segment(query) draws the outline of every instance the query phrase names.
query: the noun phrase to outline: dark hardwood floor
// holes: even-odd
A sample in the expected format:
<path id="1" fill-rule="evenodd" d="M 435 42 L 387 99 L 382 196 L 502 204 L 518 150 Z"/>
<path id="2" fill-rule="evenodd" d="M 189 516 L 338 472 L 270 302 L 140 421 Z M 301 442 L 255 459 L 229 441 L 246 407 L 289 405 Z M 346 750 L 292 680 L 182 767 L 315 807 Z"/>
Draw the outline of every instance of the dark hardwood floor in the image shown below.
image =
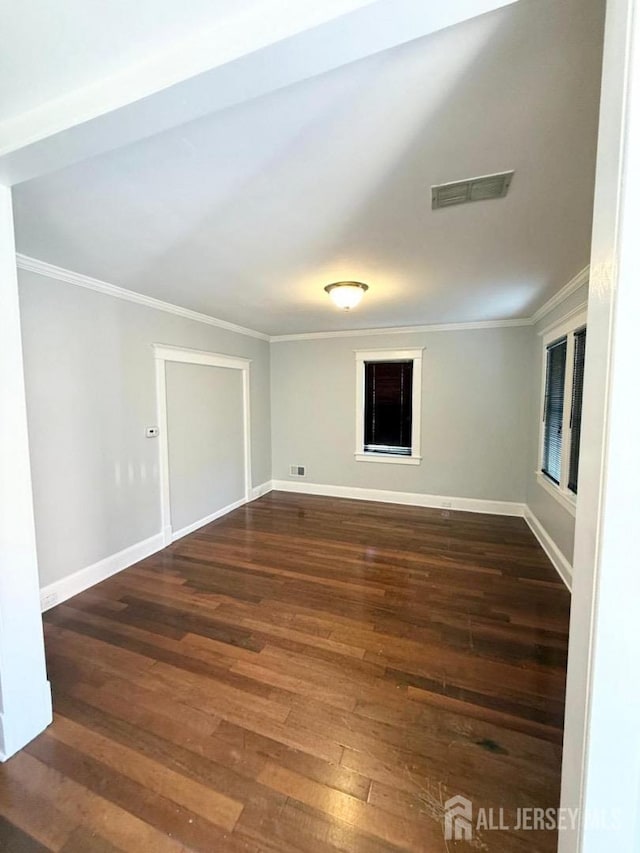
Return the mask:
<path id="1" fill-rule="evenodd" d="M 480 830 L 471 843 L 443 841 L 443 804 L 458 793 L 485 808 L 504 809 L 503 822 L 513 823 L 516 808 L 558 806 L 569 596 L 523 520 L 274 492 L 185 538 L 161 552 L 50 611 L 44 619 L 55 724 L 0 769 L 0 848 L 4 851 L 215 851 L 334 853 L 400 851 L 554 851 L 558 840 L 553 832 Z"/>

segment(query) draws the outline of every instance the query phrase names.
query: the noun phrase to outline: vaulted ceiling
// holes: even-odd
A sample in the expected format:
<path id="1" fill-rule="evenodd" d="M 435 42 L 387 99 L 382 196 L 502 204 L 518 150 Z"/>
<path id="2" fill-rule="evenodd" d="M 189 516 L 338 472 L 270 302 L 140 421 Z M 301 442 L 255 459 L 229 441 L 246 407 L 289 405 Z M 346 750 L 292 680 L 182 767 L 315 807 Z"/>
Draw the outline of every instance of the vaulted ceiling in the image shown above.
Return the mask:
<path id="1" fill-rule="evenodd" d="M 272 334 L 526 317 L 588 263 L 595 160 L 603 13 L 603 0 L 523 0 L 269 92 L 14 186 L 17 247 L 24 254 L 167 301 Z M 514 168 L 514 179 L 506 198 L 432 211 L 430 188 L 433 184 Z M 198 26 L 214 5 L 221 15 L 251 12 L 251 1 L 186 4 L 190 18 L 167 16 L 158 22 L 158 39 Z M 359 309 L 348 315 L 337 312 L 323 291 L 324 284 L 343 278 L 366 281 L 371 287 Z M 145 36 L 122 15 L 122 56 Z M 33 107 L 54 93 L 31 80 L 23 95 Z M 69 75 L 88 74 L 94 58 L 88 55 L 68 70 Z M 9 92 L 8 115 L 18 107 Z"/>

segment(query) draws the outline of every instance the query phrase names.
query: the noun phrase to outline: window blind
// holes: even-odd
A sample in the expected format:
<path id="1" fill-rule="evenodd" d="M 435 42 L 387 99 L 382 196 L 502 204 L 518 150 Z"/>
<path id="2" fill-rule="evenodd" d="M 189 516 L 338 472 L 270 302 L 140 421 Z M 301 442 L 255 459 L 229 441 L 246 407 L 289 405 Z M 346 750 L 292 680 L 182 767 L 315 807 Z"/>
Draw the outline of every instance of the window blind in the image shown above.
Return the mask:
<path id="1" fill-rule="evenodd" d="M 365 423 L 364 450 L 370 452 L 411 455 L 412 429 L 412 407 L 413 361 L 376 362 L 365 362 Z"/>
<path id="2" fill-rule="evenodd" d="M 556 483 L 560 484 L 561 470 L 563 413 L 564 407 L 564 393 L 567 347 L 567 339 L 565 338 L 547 347 L 547 356 L 544 412 L 544 437 L 542 467 L 542 471 Z"/>
<path id="3" fill-rule="evenodd" d="M 568 488 L 577 495 L 580 441 L 582 410 L 586 345 L 586 328 L 574 333 L 575 348 L 574 353 L 573 378 L 570 426 L 571 430 L 571 439 Z"/>

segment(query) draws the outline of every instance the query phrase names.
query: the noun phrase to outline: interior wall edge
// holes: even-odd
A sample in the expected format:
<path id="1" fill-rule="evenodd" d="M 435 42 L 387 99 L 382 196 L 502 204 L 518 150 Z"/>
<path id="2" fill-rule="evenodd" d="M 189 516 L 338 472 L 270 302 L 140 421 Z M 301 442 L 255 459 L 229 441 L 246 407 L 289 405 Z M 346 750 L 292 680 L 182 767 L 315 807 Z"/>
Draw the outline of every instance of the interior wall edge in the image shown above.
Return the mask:
<path id="1" fill-rule="evenodd" d="M 176 531 L 172 531 L 171 542 L 175 542 L 182 538 L 233 511 L 248 503 L 247 499 L 243 497 L 236 501 Z"/>
<path id="2" fill-rule="evenodd" d="M 270 480 L 252 488 L 251 493 L 250 500 L 252 501 L 257 499 L 262 496 L 267 494 L 273 490 L 273 482 L 274 481 Z"/>
<path id="3" fill-rule="evenodd" d="M 40 592 L 41 610 L 44 612 L 142 560 L 165 548 L 165 535 L 162 531 L 152 536 L 86 567 L 41 588 Z M 243 498 L 238 502 L 222 509 L 189 527 L 172 534 L 172 539 L 176 540 L 247 503 Z M 266 494 L 272 490 L 271 480 L 251 488 L 250 502 Z"/>
<path id="4" fill-rule="evenodd" d="M 308 483 L 296 483 L 274 480 L 272 490 L 367 501 L 373 501 L 431 508 L 438 508 L 486 514 L 490 514 L 524 518 L 526 522 L 567 588 L 571 593 L 572 575 L 572 567 L 550 535 L 527 505 L 523 503 L 419 494 Z"/>
<path id="5" fill-rule="evenodd" d="M 171 303 L 166 302 L 50 263 L 21 253 L 16 253 L 17 268 L 55 280 L 82 287 L 189 319 L 273 343 L 301 340 L 309 340 L 338 337 L 358 337 L 362 336 L 443 331 L 456 331 L 527 326 L 534 326 L 581 287 L 589 282 L 590 266 L 586 266 L 542 305 L 529 317 L 394 327 L 384 327 L 323 332 L 309 332 L 293 334 L 273 335 L 239 325 Z"/>
<path id="6" fill-rule="evenodd" d="M 161 550 L 164 546 L 164 534 L 160 532 L 150 537 L 145 539 L 41 588 L 40 595 L 42 613 L 46 611 L 140 561 Z"/>
<path id="7" fill-rule="evenodd" d="M 572 582 L 573 568 L 570 562 L 566 558 L 551 536 L 528 506 L 525 507 L 524 518 L 532 532 L 554 566 L 558 574 L 570 592 L 572 591 Z"/>
<path id="8" fill-rule="evenodd" d="M 415 506 L 427 508 L 437 508 L 497 515 L 524 517 L 525 504 L 517 502 L 469 498 L 356 487 L 325 484 L 300 483 L 283 480 L 273 480 L 273 490 L 340 498 Z"/>
<path id="9" fill-rule="evenodd" d="M 34 273 L 50 279 L 81 287 L 121 299 L 173 314 L 198 322 L 218 327 L 239 334 L 260 339 L 266 341 L 270 341 L 269 335 L 196 311 L 123 288 L 113 284 L 18 253 L 16 256 L 18 269 Z"/>
<path id="10" fill-rule="evenodd" d="M 530 318 L 531 324 L 535 325 L 565 301 L 575 292 L 585 285 L 589 284 L 590 270 L 590 265 L 587 265 L 568 282 L 555 294 L 540 307 Z"/>
<path id="11" fill-rule="evenodd" d="M 428 495 L 307 483 L 294 483 L 276 480 L 266 482 L 252 488 L 250 503 L 274 490 L 295 493 L 433 508 L 524 518 L 536 538 L 566 586 L 571 592 L 572 567 L 543 526 L 526 504 L 511 502 Z M 42 613 L 161 550 L 165 547 L 163 533 L 161 532 L 42 588 L 40 595 Z M 243 499 L 173 534 L 172 541 L 177 540 L 246 504 Z"/>

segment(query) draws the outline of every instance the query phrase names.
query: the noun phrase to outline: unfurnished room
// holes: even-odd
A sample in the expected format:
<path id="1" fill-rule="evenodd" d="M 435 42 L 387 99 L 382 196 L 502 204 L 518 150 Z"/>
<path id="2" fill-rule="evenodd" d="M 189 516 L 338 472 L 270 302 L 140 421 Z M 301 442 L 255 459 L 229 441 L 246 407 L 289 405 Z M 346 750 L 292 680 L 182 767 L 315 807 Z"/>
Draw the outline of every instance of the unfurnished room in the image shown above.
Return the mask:
<path id="1" fill-rule="evenodd" d="M 5 1 L 0 6 L 0 850 L 10 853 L 140 853 L 454 853 L 636 853 L 640 847 L 640 683 L 640 565 L 636 535 L 639 469 L 636 329 L 640 315 L 640 14 L 635 0 L 140 0 Z"/>

